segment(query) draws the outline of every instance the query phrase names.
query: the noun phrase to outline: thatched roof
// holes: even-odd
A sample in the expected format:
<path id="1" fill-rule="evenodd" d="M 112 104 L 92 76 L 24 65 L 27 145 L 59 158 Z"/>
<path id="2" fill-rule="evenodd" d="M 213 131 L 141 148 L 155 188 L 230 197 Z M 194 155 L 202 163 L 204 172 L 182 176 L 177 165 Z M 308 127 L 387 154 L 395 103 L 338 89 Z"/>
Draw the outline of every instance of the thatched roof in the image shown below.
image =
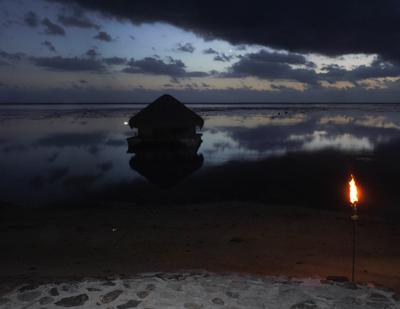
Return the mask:
<path id="1" fill-rule="evenodd" d="M 129 120 L 129 124 L 131 128 L 137 128 L 145 126 L 148 127 L 170 127 L 193 126 L 203 127 L 204 121 L 200 116 L 188 108 L 179 101 L 170 95 L 163 95 L 143 109 Z"/>

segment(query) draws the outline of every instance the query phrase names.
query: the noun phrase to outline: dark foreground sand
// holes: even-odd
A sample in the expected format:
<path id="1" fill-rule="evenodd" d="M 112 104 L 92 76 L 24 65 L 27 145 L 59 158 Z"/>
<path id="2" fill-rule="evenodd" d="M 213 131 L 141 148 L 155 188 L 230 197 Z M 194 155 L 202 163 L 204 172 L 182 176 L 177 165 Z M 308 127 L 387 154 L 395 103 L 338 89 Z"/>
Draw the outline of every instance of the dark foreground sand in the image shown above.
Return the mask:
<path id="1" fill-rule="evenodd" d="M 14 210 L 7 208 L 1 209 L 0 224 L 0 294 L 24 283 L 46 283 L 81 279 L 85 277 L 101 278 L 117 276 L 124 277 L 143 272 L 191 270 L 198 269 L 216 272 L 234 272 L 267 275 L 284 275 L 298 277 L 351 276 L 351 223 L 346 213 L 327 212 L 296 208 L 279 208 L 257 204 L 227 202 L 223 204 L 157 207 L 141 207 L 129 205 L 112 205 L 98 209 L 72 210 Z M 357 281 L 374 283 L 391 288 L 400 294 L 400 226 L 393 221 L 362 216 L 358 229 L 357 268 Z"/>

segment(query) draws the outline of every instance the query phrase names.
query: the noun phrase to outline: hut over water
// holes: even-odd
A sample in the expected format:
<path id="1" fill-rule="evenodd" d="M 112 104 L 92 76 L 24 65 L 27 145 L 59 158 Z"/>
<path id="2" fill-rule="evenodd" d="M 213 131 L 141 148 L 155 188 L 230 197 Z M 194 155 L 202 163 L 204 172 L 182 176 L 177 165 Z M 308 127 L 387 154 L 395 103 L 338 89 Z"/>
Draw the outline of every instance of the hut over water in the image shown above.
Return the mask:
<path id="1" fill-rule="evenodd" d="M 196 133 L 196 128 L 202 128 L 204 124 L 204 120 L 197 114 L 188 108 L 175 98 L 169 95 L 163 95 L 143 109 L 129 120 L 129 124 L 131 128 L 138 128 L 137 136 L 128 138 L 129 152 L 137 153 L 138 150 L 159 148 L 165 150 L 180 150 L 183 148 L 187 150 L 197 151 L 201 143 L 201 134 Z"/>
<path id="2" fill-rule="evenodd" d="M 172 139 L 190 137 L 194 136 L 196 133 L 196 127 L 202 128 L 204 124 L 204 120 L 197 114 L 188 108 L 175 98 L 170 95 L 163 95 L 131 118 L 129 122 L 130 128 L 138 128 L 138 137 L 145 139 Z"/>

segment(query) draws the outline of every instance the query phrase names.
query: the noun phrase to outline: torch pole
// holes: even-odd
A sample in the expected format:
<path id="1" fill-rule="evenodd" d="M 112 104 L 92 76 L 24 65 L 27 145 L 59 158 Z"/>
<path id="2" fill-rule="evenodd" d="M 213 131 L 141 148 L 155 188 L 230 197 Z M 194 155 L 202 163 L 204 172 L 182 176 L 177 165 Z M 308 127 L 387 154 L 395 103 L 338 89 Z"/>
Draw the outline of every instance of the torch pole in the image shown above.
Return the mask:
<path id="1" fill-rule="evenodd" d="M 357 211 L 357 204 L 355 203 L 352 205 L 353 213 L 351 217 L 353 224 L 353 232 L 352 251 L 352 282 L 355 282 L 355 269 L 356 251 L 356 231 L 357 221 L 359 217 Z"/>

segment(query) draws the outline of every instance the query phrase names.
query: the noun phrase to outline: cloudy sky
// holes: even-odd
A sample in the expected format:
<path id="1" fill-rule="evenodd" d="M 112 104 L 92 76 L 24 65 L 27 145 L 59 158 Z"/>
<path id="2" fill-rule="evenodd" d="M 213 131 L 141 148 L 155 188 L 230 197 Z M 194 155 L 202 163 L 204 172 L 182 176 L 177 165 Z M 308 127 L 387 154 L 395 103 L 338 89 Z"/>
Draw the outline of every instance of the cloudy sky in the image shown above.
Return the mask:
<path id="1" fill-rule="evenodd" d="M 397 0 L 348 0 L 326 1 L 315 0 L 295 1 L 227 1 L 97 0 L 0 0 L 0 102 L 147 102 L 164 93 L 170 93 L 187 102 L 398 102 L 400 98 L 400 4 Z"/>

